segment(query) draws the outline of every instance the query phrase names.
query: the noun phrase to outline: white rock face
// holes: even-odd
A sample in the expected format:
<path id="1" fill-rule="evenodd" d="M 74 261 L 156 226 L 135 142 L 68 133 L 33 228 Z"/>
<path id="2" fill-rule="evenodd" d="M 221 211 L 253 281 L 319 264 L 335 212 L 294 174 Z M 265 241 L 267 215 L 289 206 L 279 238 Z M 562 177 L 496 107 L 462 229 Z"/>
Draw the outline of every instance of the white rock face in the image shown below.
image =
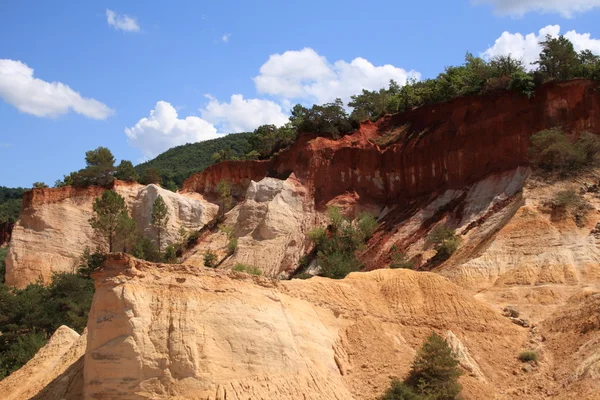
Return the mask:
<path id="1" fill-rule="evenodd" d="M 45 282 L 49 282 L 54 272 L 75 272 L 78 259 L 87 246 L 93 249 L 104 244 L 97 238 L 89 224 L 89 220 L 92 216 L 92 205 L 95 197 L 101 194 L 101 188 L 93 188 L 77 195 L 54 198 L 62 189 L 45 189 L 48 200 L 36 201 L 22 212 L 19 221 L 14 229 L 7 257 L 6 281 L 8 285 L 22 287 L 41 278 Z M 215 217 L 219 207 L 204 200 L 200 195 L 191 193 L 180 194 L 171 192 L 156 185 L 145 186 L 137 184 L 117 184 L 114 190 L 125 198 L 132 217 L 143 234 L 156 242 L 156 231 L 151 225 L 151 216 L 152 204 L 160 193 L 169 208 L 169 220 L 166 232 L 163 233 L 163 248 L 179 240 L 179 228 L 182 226 L 189 230 L 198 230 Z"/>
<path id="2" fill-rule="evenodd" d="M 223 232 L 215 233 L 205 240 L 184 263 L 191 265 L 203 265 L 203 255 L 206 250 L 210 249 L 218 253 L 223 262 L 221 266 L 227 268 L 239 263 L 257 267 L 267 276 L 277 276 L 296 266 L 301 255 L 305 253 L 306 233 L 314 224 L 314 209 L 305 188 L 292 175 L 285 181 L 274 178 L 265 178 L 258 182 L 252 181 L 247 189 L 245 200 L 228 213 L 223 225 L 230 227 L 237 240 L 237 248 L 232 256 L 227 257 L 226 247 L 228 240 Z"/>

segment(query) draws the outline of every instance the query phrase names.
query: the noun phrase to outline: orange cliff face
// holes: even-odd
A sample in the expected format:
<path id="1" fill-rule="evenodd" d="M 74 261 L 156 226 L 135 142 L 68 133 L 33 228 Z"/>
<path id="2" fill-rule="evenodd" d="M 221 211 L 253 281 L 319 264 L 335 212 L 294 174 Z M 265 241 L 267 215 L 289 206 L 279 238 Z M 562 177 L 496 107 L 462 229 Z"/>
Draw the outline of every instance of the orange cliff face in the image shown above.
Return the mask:
<path id="1" fill-rule="evenodd" d="M 514 92 L 503 92 L 480 96 L 462 97 L 449 102 L 423 107 L 404 113 L 386 116 L 375 123 L 364 122 L 358 131 L 337 141 L 311 135 L 303 135 L 297 142 L 268 161 L 231 161 L 217 164 L 187 179 L 184 184 L 184 192 L 213 193 L 217 183 L 224 179 L 245 188 L 251 180 L 257 181 L 267 176 L 284 178 L 292 173 L 311 191 L 317 206 L 323 205 L 335 197 L 348 192 L 356 192 L 360 197 L 385 203 L 406 201 L 425 195 L 474 183 L 492 174 L 510 170 L 526 164 L 530 136 L 539 131 L 559 126 L 571 134 L 584 131 L 600 134 L 600 90 L 595 82 L 584 80 L 576 80 L 568 82 L 551 83 L 539 88 L 531 99 Z M 396 133 L 399 138 L 386 148 L 377 146 L 372 139 Z"/>

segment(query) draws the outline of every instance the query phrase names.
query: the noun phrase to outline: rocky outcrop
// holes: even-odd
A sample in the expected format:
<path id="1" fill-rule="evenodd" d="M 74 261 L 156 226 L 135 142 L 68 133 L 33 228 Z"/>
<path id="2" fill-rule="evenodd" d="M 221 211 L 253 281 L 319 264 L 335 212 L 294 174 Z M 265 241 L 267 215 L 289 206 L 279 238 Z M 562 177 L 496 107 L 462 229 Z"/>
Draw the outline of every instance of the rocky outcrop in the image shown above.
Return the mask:
<path id="1" fill-rule="evenodd" d="M 95 274 L 96 290 L 88 325 L 88 345 L 85 357 L 85 398 L 138 399 L 144 398 L 261 399 L 375 399 L 386 389 L 390 375 L 403 376 L 408 370 L 416 349 L 430 332 L 452 330 L 469 360 L 476 359 L 481 372 L 489 382 L 468 375 L 462 378 L 467 399 L 491 398 L 511 376 L 505 369 L 526 337 L 525 332 L 445 279 L 435 274 L 400 270 L 386 270 L 352 274 L 341 282 L 318 277 L 307 280 L 275 281 L 226 271 L 179 265 L 156 265 L 136 260 L 124 255 L 115 255 Z M 488 346 L 491 336 L 496 344 Z"/>
<path id="2" fill-rule="evenodd" d="M 86 334 L 81 335 L 65 326 L 61 326 L 52 336 L 46 345 L 23 367 L 0 382 L 0 392 L 4 400 L 20 400 L 24 399 L 47 400 L 61 399 L 66 400 L 75 400 L 83 398 L 83 356 L 86 348 L 87 338 Z"/>
<path id="3" fill-rule="evenodd" d="M 44 282 L 48 282 L 54 272 L 74 272 L 79 258 L 86 247 L 94 248 L 105 245 L 96 237 L 88 222 L 92 215 L 92 206 L 94 199 L 102 194 L 105 189 L 100 187 L 79 188 L 65 187 L 54 189 L 35 189 L 24 194 L 23 210 L 13 232 L 6 261 L 6 281 L 8 285 L 22 287 L 41 278 Z M 190 230 L 198 230 L 215 217 L 218 207 L 205 201 L 200 195 L 190 193 L 182 195 L 165 190 L 156 185 L 145 186 L 116 181 L 113 189 L 125 198 L 129 209 L 141 233 L 155 240 L 155 234 L 150 224 L 152 204 L 158 193 L 163 197 L 169 209 L 169 221 L 163 243 L 173 243 L 179 240 L 178 228 L 183 227 Z"/>
<path id="4" fill-rule="evenodd" d="M 239 263 L 257 267 L 266 275 L 271 276 L 288 275 L 296 269 L 300 257 L 307 252 L 307 244 L 306 232 L 315 225 L 318 219 L 312 201 L 304 187 L 291 175 L 288 179 L 264 178 L 258 182 L 250 181 L 244 195 L 244 200 L 228 213 L 219 230 L 207 236 L 188 254 L 184 263 L 188 265 L 204 266 L 203 254 L 209 250 L 215 251 L 224 260 L 219 267 L 230 268 Z M 228 234 L 238 242 L 233 254 L 228 253 Z"/>
<path id="5" fill-rule="evenodd" d="M 596 82 L 580 80 L 552 83 L 540 87 L 531 99 L 514 92 L 500 92 L 487 95 L 463 97 L 445 103 L 422 107 L 408 112 L 384 117 L 375 123 L 365 122 L 356 133 L 336 141 L 305 135 L 287 150 L 282 151 L 270 161 L 242 161 L 217 164 L 189 178 L 184 184 L 184 190 L 205 193 L 213 191 L 218 181 L 225 179 L 244 187 L 252 180 L 258 181 L 267 176 L 283 179 L 293 172 L 299 181 L 308 188 L 318 206 L 323 205 L 340 194 L 355 192 L 364 199 L 375 199 L 379 202 L 400 203 L 436 192 L 462 188 L 495 173 L 511 170 L 527 164 L 527 152 L 530 136 L 540 130 L 560 126 L 570 133 L 585 131 L 600 133 L 600 93 Z M 383 147 L 376 145 L 377 139 L 385 136 L 393 138 L 391 146 Z"/>

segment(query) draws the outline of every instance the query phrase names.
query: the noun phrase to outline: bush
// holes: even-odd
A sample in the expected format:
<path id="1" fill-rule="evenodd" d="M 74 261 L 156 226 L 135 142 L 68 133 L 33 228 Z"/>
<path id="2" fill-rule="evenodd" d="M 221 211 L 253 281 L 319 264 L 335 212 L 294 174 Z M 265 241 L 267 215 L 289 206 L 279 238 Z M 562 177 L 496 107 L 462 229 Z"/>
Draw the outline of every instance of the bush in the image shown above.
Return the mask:
<path id="1" fill-rule="evenodd" d="M 160 262 L 162 258 L 157 248 L 151 240 L 144 237 L 140 236 L 136 238 L 136 239 L 131 252 L 132 255 L 137 258 L 152 262 Z"/>
<path id="2" fill-rule="evenodd" d="M 178 262 L 176 250 L 172 245 L 169 245 L 165 250 L 163 257 L 163 261 L 166 263 L 170 264 L 174 264 Z"/>
<path id="3" fill-rule="evenodd" d="M 247 273 L 251 275 L 259 276 L 263 274 L 262 273 L 261 269 L 255 266 L 243 264 L 241 263 L 236 263 L 232 269 L 232 270 L 238 272 L 243 272 Z"/>
<path id="4" fill-rule="evenodd" d="M 582 132 L 579 137 L 575 144 L 575 149 L 577 153 L 581 155 L 585 159 L 585 163 L 589 165 L 597 163 L 598 159 L 598 155 L 600 152 L 600 137 L 591 133 L 587 132 Z"/>
<path id="5" fill-rule="evenodd" d="M 582 166 L 586 162 L 587 155 L 575 147 L 562 132 L 559 128 L 555 128 L 536 133 L 531 139 L 531 145 L 529 151 L 529 158 L 531 163 L 536 167 L 549 172 L 558 172 L 562 174 L 572 171 Z"/>
<path id="6" fill-rule="evenodd" d="M 519 361 L 524 362 L 522 363 L 529 362 L 537 362 L 538 358 L 538 354 L 534 351 L 525 351 L 521 353 L 520 353 L 518 357 Z"/>
<path id="7" fill-rule="evenodd" d="M 401 252 L 394 247 L 392 249 L 391 260 L 389 268 L 394 269 L 413 269 L 414 265 L 407 255 Z"/>
<path id="8" fill-rule="evenodd" d="M 85 278 L 91 278 L 91 274 L 100 267 L 103 263 L 105 259 L 105 254 L 98 250 L 92 254 L 89 247 L 86 247 L 83 253 L 80 257 L 78 269 L 77 273 L 81 276 Z"/>
<path id="9" fill-rule="evenodd" d="M 229 241 L 227 245 L 228 254 L 232 256 L 235 252 L 237 248 L 238 243 L 238 239 L 236 237 L 232 237 Z"/>
<path id="10" fill-rule="evenodd" d="M 203 258 L 204 260 L 204 265 L 207 267 L 212 268 L 216 268 L 218 261 L 217 255 L 214 251 L 210 250 L 207 250 L 204 254 Z"/>
<path id="11" fill-rule="evenodd" d="M 580 201 L 580 197 L 572 190 L 565 190 L 557 193 L 552 201 L 552 206 L 556 208 L 568 209 L 573 207 L 577 205 Z"/>
<path id="12" fill-rule="evenodd" d="M 391 386 L 379 400 L 425 400 L 423 397 L 415 393 L 413 389 L 402 382 L 396 379 L 394 379 L 391 384 Z"/>
<path id="13" fill-rule="evenodd" d="M 455 231 L 443 225 L 438 225 L 433 229 L 428 238 L 430 242 L 434 244 L 434 248 L 436 251 L 436 258 L 443 260 L 447 259 L 457 250 L 460 245 L 461 241 L 460 237 L 456 235 Z"/>
<path id="14" fill-rule="evenodd" d="M 330 219 L 330 224 L 327 229 L 321 228 L 315 228 L 308 233 L 308 237 L 314 243 L 321 275 L 327 277 L 335 279 L 341 279 L 351 272 L 360 270 L 363 266 L 356 257 L 356 251 L 362 248 L 364 244 L 373 233 L 376 227 L 376 222 L 374 217 L 368 214 L 361 214 L 355 221 L 351 221 L 345 218 L 341 213 L 340 209 L 336 207 L 330 207 L 328 210 L 328 215 Z"/>

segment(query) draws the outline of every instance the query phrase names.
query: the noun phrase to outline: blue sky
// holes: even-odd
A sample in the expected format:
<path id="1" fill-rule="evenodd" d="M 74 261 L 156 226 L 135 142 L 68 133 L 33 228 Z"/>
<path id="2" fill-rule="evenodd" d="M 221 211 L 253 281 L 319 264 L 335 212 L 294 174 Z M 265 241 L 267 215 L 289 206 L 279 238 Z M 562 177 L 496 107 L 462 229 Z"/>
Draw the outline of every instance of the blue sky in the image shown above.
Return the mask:
<path id="1" fill-rule="evenodd" d="M 282 123 L 293 103 L 321 103 L 338 96 L 345 98 L 363 88 L 376 89 L 391 78 L 402 80 L 408 77 L 426 78 L 435 76 L 447 65 L 461 64 L 466 51 L 489 56 L 510 52 L 530 61 L 536 56 L 538 33 L 568 33 L 577 46 L 600 53 L 598 20 L 600 16 L 600 0 L 423 0 L 419 2 L 379 1 L 305 1 L 298 3 L 278 1 L 163 2 L 147 1 L 32 1 L 0 2 L 0 185 L 29 187 L 35 181 L 53 182 L 64 174 L 84 167 L 84 152 L 102 145 L 110 148 L 118 159 L 129 159 L 136 163 L 178 144 L 212 138 L 231 131 L 250 130 L 263 123 Z"/>

